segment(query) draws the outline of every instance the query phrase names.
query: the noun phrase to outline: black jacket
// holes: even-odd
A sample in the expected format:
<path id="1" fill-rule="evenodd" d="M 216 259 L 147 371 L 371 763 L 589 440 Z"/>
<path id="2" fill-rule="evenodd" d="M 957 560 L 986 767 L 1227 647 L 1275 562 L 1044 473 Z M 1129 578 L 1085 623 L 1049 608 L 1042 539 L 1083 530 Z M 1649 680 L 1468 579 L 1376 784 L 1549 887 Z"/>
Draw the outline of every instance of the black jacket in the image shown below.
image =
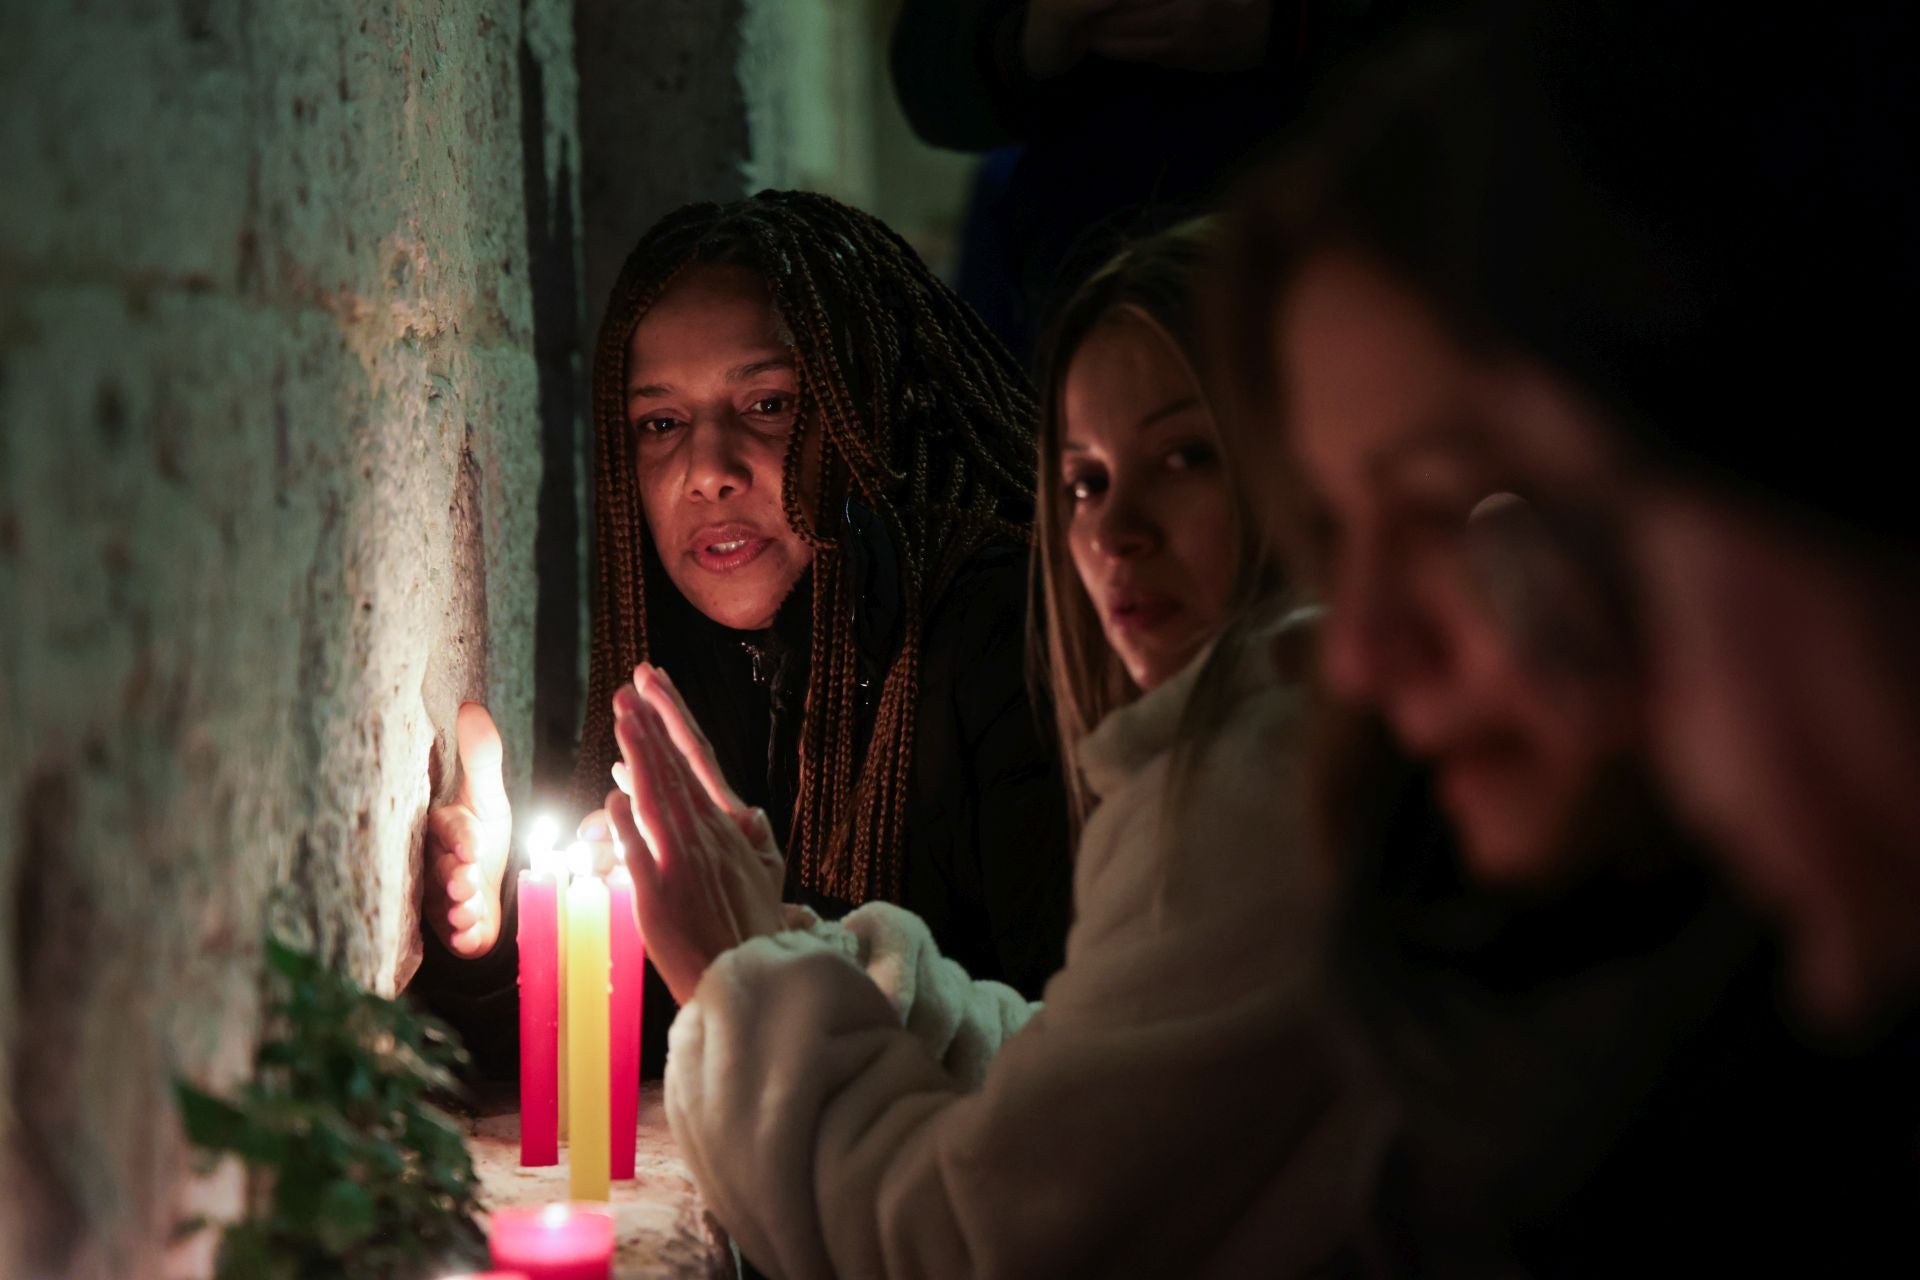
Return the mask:
<path id="1" fill-rule="evenodd" d="M 1042 332 L 1051 308 L 1125 243 L 1210 209 L 1298 112 L 1304 99 L 1339 59 L 1387 33 L 1427 0 L 1274 0 L 1266 46 L 1243 72 L 1212 74 L 1090 57 L 1059 78 L 1037 83 L 1026 72 L 1019 49 L 1024 0 L 906 0 L 892 35 L 891 68 L 896 95 L 913 130 L 932 145 L 970 152 L 1022 145 L 999 211 L 996 241 L 1009 261 L 996 264 L 1020 290 L 1028 332 Z"/>
<path id="2" fill-rule="evenodd" d="M 1033 999 L 1061 963 L 1071 911 L 1071 866 L 1064 792 L 1051 737 L 1029 698 L 1024 676 L 1027 558 L 1024 548 L 989 547 L 963 567 L 925 626 L 901 905 L 925 919 L 942 951 L 976 977 L 1002 980 Z M 788 832 L 797 788 L 799 727 L 806 682 L 811 580 L 803 580 L 767 632 L 741 633 L 709 621 L 679 595 L 655 559 L 647 568 L 651 660 L 670 673 L 714 747 L 720 765 L 743 799 L 766 809 L 777 833 Z M 517 1070 L 516 923 L 511 907 L 518 853 L 505 884 L 508 910 L 501 941 L 487 957 L 465 963 L 452 958 L 428 931 L 417 993 L 466 1037 L 484 1075 L 503 1079 Z M 861 659 L 874 693 L 898 643 L 899 570 L 878 523 L 850 510 Z M 678 1007 L 649 965 L 644 1018 L 643 1073 L 657 1076 L 665 1063 L 665 1033 Z M 855 905 L 804 894 L 790 880 L 788 896 L 833 919 Z"/>
<path id="3" fill-rule="evenodd" d="M 1402 765 L 1385 790 L 1373 793 L 1351 865 L 1334 966 L 1369 1060 L 1398 1102 L 1400 1123 L 1372 1178 L 1368 1225 L 1346 1269 L 1367 1276 L 1563 1276 L 1863 1273 L 1878 1262 L 1907 1275 L 1919 1258 L 1909 1224 L 1920 1195 L 1920 1105 L 1913 1100 L 1914 1037 L 1897 1033 L 1873 1045 L 1825 1046 L 1808 1041 L 1782 1012 L 1778 947 L 1655 810 L 1630 866 L 1604 865 L 1553 892 L 1518 894 L 1477 886 L 1466 877 L 1423 770 Z"/>

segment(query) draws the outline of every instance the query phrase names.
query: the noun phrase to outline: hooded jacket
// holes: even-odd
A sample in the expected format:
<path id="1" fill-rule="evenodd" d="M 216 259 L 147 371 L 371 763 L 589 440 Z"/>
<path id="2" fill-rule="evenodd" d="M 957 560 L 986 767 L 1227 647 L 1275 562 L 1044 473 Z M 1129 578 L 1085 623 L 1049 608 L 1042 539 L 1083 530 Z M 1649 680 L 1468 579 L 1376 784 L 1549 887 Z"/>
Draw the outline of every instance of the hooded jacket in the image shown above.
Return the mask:
<path id="1" fill-rule="evenodd" d="M 1078 854 L 1068 959 L 1036 1009 L 958 974 L 923 946 L 897 947 L 888 973 L 877 907 L 848 918 L 855 945 L 819 928 L 752 940 L 715 961 L 673 1027 L 666 1105 L 676 1139 L 711 1209 L 757 1267 L 783 1280 L 839 1275 L 992 1276 L 1285 1274 L 1311 1270 L 1333 1254 L 1353 1227 L 1355 1194 L 1380 1114 L 1347 1071 L 1315 978 L 1325 887 L 1302 830 L 1302 693 L 1274 678 L 1264 644 L 1233 653 L 1231 709 L 1220 728 L 1182 748 L 1183 713 L 1206 660 L 1107 719 L 1086 741 L 1082 760 L 1101 803 L 1089 819 Z"/>

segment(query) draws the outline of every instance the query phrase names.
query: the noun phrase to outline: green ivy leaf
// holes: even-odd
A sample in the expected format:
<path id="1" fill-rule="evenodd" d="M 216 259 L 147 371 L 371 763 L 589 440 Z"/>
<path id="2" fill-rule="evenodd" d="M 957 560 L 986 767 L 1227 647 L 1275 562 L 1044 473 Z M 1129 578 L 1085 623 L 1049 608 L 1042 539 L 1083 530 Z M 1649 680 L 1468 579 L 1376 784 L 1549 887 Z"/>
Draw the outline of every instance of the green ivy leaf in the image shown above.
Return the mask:
<path id="1" fill-rule="evenodd" d="M 185 1131 L 195 1145 L 221 1151 L 238 1151 L 245 1140 L 250 1127 L 247 1116 L 235 1106 L 184 1082 L 175 1082 L 175 1093 Z"/>
<path id="2" fill-rule="evenodd" d="M 201 1151 L 236 1151 L 273 1188 L 270 1202 L 257 1208 L 255 1217 L 227 1228 L 222 1245 L 220 1280 L 333 1280 L 350 1260 L 353 1275 L 375 1280 L 413 1280 L 451 1246 L 480 1260 L 485 1242 L 474 1217 L 480 1202 L 464 1129 L 428 1100 L 459 1091 L 452 1069 L 467 1057 L 450 1029 L 401 1003 L 374 995 L 317 959 L 269 937 L 265 946 L 269 973 L 268 1017 L 253 1079 L 227 1101 L 180 1081 L 176 1089 L 184 1125 Z"/>
<path id="3" fill-rule="evenodd" d="M 338 1256 L 344 1254 L 372 1234 L 375 1228 L 374 1202 L 367 1190 L 353 1181 L 339 1180 L 328 1186 L 321 1198 L 314 1225 L 316 1237 L 328 1251 Z"/>
<path id="4" fill-rule="evenodd" d="M 294 948 L 277 938 L 269 936 L 265 944 L 265 957 L 270 969 L 295 984 L 311 981 L 325 972 L 315 958 Z"/>

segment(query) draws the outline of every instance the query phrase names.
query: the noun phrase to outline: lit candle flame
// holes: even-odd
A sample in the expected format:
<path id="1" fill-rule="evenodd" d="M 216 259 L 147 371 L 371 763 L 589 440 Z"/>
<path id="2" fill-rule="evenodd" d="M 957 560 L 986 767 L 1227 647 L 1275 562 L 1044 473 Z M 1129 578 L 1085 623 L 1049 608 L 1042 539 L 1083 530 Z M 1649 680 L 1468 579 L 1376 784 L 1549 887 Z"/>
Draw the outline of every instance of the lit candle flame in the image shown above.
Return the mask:
<path id="1" fill-rule="evenodd" d="M 577 841 L 567 847 L 565 858 L 568 868 L 572 875 L 576 877 L 593 876 L 596 872 L 596 859 L 593 847 L 585 842 Z"/>
<path id="2" fill-rule="evenodd" d="M 560 831 L 559 823 L 551 814 L 543 813 L 535 816 L 529 828 L 526 844 L 531 859 L 537 860 L 542 855 L 554 849 L 558 842 Z"/>

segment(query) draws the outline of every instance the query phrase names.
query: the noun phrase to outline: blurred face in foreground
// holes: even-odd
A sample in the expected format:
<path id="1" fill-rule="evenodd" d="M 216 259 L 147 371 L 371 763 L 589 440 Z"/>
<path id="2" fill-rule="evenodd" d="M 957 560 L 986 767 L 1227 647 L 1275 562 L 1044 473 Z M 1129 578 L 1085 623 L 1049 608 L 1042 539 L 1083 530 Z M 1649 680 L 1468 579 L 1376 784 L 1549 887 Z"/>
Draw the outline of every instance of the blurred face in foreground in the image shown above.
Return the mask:
<path id="1" fill-rule="evenodd" d="M 1307 262 L 1279 307 L 1277 337 L 1284 433 L 1310 495 L 1321 590 L 1329 610 L 1322 639 L 1323 676 L 1334 695 L 1382 714 L 1405 749 L 1435 766 L 1439 792 L 1475 874 L 1489 881 L 1528 883 L 1553 879 L 1580 843 L 1576 824 L 1599 779 L 1634 744 L 1637 705 L 1605 603 L 1570 558 L 1519 475 L 1590 481 L 1611 467 L 1588 409 L 1538 369 L 1490 358 L 1461 345 L 1416 297 L 1360 256 L 1325 250 Z M 1504 444 L 1525 440 L 1524 458 Z"/>
<path id="2" fill-rule="evenodd" d="M 1639 575 L 1646 586 L 1655 755 L 1683 811 L 1697 823 L 1743 885 L 1785 924 L 1802 1002 L 1828 1022 L 1843 1025 L 1910 998 L 1920 986 L 1920 630 L 1920 590 L 1910 566 L 1884 560 L 1766 514 L 1656 480 L 1642 487 L 1633 513 Z"/>

